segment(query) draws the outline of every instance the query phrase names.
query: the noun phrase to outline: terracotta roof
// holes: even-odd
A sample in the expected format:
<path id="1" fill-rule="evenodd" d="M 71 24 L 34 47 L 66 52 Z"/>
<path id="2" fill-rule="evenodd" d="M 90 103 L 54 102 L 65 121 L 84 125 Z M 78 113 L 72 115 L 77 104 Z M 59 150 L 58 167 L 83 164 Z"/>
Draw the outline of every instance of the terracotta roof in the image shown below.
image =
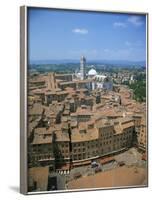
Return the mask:
<path id="1" fill-rule="evenodd" d="M 72 121 L 70 122 L 71 126 L 72 127 L 76 127 L 77 125 L 77 121 Z"/>
<path id="2" fill-rule="evenodd" d="M 35 134 L 34 137 L 32 144 L 47 144 L 52 143 L 52 136 L 50 135 L 41 135 Z"/>
<path id="3" fill-rule="evenodd" d="M 125 129 L 132 127 L 134 127 L 134 122 L 133 121 L 128 123 L 122 124 L 122 128 Z"/>
<path id="4" fill-rule="evenodd" d="M 65 141 L 63 142 L 69 142 L 70 140 L 68 134 L 63 133 L 61 130 L 57 130 L 59 131 L 55 131 L 56 137 L 56 141 L 61 142 Z"/>
<path id="5" fill-rule="evenodd" d="M 98 129 L 96 128 L 91 129 L 87 130 L 87 133 L 79 133 L 79 131 L 77 128 L 72 130 L 71 141 L 74 142 L 80 142 L 94 140 L 98 139 L 99 135 Z"/>
<path id="6" fill-rule="evenodd" d="M 80 122 L 78 126 L 79 130 L 86 130 L 87 128 L 87 123 L 81 122 Z"/>
<path id="7" fill-rule="evenodd" d="M 42 128 L 40 127 L 41 128 L 36 128 L 34 131 L 35 134 L 44 135 L 49 135 L 50 134 L 51 135 L 54 130 L 54 128 L 52 127 L 47 128 L 43 127 Z"/>
<path id="8" fill-rule="evenodd" d="M 36 103 L 32 105 L 34 106 L 28 110 L 28 114 L 31 115 L 41 115 L 43 111 L 43 107 L 42 104 Z"/>

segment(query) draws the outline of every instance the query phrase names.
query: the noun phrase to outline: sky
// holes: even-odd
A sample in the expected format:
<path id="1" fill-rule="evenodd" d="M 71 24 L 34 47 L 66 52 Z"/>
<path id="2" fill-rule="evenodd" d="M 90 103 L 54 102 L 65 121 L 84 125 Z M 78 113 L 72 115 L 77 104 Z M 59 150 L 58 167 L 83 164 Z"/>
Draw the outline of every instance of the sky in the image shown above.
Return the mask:
<path id="1" fill-rule="evenodd" d="M 47 60 L 77 59 L 80 59 L 80 56 L 83 55 L 89 60 L 116 60 L 139 61 L 146 61 L 146 15 L 112 13 L 94 12 L 71 11 L 61 10 L 44 9 L 36 8 L 29 8 L 28 13 L 28 52 L 30 61 Z"/>

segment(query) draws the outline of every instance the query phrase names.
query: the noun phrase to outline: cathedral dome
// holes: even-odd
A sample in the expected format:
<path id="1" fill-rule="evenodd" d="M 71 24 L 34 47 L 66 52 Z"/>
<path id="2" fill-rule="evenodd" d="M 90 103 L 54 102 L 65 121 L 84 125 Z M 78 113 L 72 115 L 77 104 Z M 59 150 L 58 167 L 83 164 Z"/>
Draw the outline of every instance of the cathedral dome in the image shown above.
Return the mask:
<path id="1" fill-rule="evenodd" d="M 97 74 L 96 70 L 94 69 L 90 69 L 88 73 L 89 76 L 96 76 Z"/>

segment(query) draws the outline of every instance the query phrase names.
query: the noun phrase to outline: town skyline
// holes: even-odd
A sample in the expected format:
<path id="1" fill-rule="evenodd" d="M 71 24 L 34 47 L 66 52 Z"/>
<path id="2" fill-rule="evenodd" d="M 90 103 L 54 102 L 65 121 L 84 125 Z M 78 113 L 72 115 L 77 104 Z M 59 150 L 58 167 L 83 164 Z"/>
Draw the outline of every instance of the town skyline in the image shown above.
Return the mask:
<path id="1" fill-rule="evenodd" d="M 146 121 L 147 117 L 146 98 L 146 72 L 145 68 L 136 69 L 128 67 L 120 70 L 116 66 L 113 71 L 108 68 L 98 68 L 97 72 L 93 64 L 88 70 L 86 57 L 81 56 L 79 65 L 79 69 L 73 72 L 74 64 L 69 66 L 63 63 L 61 72 L 56 64 L 49 68 L 45 69 L 44 65 L 29 70 L 28 77 L 28 132 L 27 136 L 28 144 L 28 192 L 61 190 L 95 188 L 137 186 L 147 186 L 147 126 Z"/>
<path id="2" fill-rule="evenodd" d="M 146 23 L 146 14 L 109 13 L 104 12 L 64 10 L 54 9 L 28 8 L 28 81 L 27 104 L 28 113 L 27 122 L 27 138 L 28 148 L 27 152 L 28 162 L 28 192 L 69 190 L 82 189 L 133 187 L 147 187 L 147 94 Z"/>

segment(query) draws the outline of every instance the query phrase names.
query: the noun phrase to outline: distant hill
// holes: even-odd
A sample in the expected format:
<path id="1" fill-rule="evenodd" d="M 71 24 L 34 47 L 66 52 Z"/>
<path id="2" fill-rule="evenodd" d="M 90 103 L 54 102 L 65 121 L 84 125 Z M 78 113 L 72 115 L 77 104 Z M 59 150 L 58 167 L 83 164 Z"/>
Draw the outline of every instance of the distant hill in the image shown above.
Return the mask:
<path id="1" fill-rule="evenodd" d="M 113 64 L 125 66 L 128 65 L 139 65 L 144 66 L 146 65 L 146 61 L 136 61 L 120 60 L 87 60 L 87 64 Z M 33 64 L 38 65 L 45 64 L 43 65 L 48 64 L 61 64 L 74 63 L 78 63 L 81 61 L 74 59 L 64 59 L 62 60 L 34 60 L 30 61 L 30 64 L 33 65 Z"/>

